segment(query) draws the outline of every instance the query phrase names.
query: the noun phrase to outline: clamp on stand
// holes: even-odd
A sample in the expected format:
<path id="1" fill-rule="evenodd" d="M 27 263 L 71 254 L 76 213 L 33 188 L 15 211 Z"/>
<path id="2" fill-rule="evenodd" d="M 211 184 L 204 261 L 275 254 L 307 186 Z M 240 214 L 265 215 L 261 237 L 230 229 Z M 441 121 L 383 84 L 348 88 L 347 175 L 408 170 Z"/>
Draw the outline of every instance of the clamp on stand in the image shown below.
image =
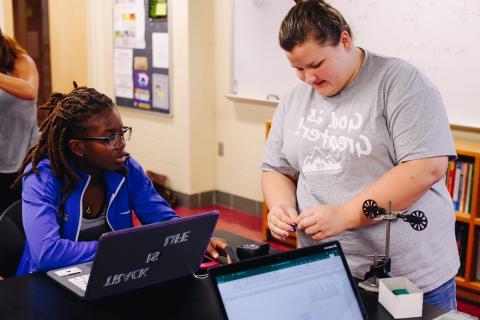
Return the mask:
<path id="1" fill-rule="evenodd" d="M 389 201 L 387 209 L 379 207 L 374 200 L 369 199 L 364 202 L 362 207 L 364 215 L 369 218 L 375 220 L 387 220 L 386 230 L 385 253 L 384 255 L 375 254 L 367 256 L 373 258 L 373 263 L 370 267 L 370 271 L 365 274 L 364 280 L 358 286 L 368 291 L 379 292 L 378 282 L 378 278 L 387 278 L 391 269 L 391 260 L 389 256 L 390 236 L 390 231 L 391 223 L 399 218 L 406 222 L 410 223 L 412 228 L 417 231 L 422 231 L 427 227 L 428 221 L 425 215 L 422 211 L 414 211 L 410 214 L 406 214 L 408 211 L 391 211 L 391 201 Z"/>

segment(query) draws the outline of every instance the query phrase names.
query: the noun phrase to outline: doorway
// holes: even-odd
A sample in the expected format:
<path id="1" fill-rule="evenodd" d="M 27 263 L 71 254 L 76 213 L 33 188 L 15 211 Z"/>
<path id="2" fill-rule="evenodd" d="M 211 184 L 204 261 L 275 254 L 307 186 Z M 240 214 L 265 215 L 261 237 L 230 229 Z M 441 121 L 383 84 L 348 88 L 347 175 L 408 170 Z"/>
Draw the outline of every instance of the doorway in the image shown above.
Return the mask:
<path id="1" fill-rule="evenodd" d="M 51 79 L 50 48 L 49 24 L 48 11 L 48 0 L 13 0 L 13 7 L 14 33 L 15 38 L 21 46 L 27 50 L 28 54 L 32 57 L 36 64 L 39 74 L 38 106 L 43 105 L 49 98 L 52 90 Z M 38 124 L 40 125 L 46 117 L 45 111 L 38 111 Z"/>

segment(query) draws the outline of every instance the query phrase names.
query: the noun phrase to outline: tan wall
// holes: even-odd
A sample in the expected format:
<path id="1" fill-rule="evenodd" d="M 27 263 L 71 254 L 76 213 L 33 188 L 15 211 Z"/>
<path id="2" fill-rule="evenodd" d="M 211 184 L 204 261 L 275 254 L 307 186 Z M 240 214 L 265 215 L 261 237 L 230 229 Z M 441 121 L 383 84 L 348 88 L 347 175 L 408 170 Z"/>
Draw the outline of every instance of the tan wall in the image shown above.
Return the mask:
<path id="1" fill-rule="evenodd" d="M 456 130 L 452 130 L 452 132 L 454 139 L 467 140 L 471 141 L 480 142 L 480 133 L 468 132 Z"/>
<path id="2" fill-rule="evenodd" d="M 199 1 L 189 0 L 189 66 L 190 118 L 191 128 L 190 137 L 191 141 L 190 150 L 190 157 L 192 178 L 191 193 L 197 193 L 216 189 L 216 174 L 215 139 L 216 125 L 214 99 L 214 79 L 213 75 L 214 63 L 213 4 L 214 0 L 205 0 Z M 174 69 L 178 64 L 174 62 Z"/>
<path id="3" fill-rule="evenodd" d="M 79 85 L 83 85 L 87 84 L 87 59 L 86 36 L 86 1 L 68 0 L 49 0 L 49 22 L 51 61 L 52 87 L 52 91 L 68 92 L 73 89 L 72 81 L 76 81 Z"/>
<path id="4" fill-rule="evenodd" d="M 3 32 L 9 36 L 13 36 L 14 34 L 13 15 L 12 0 L 0 0 L 0 27 L 2 31 Z"/>
<path id="5" fill-rule="evenodd" d="M 230 92 L 231 74 L 232 70 L 231 63 L 231 40 L 231 1 L 215 0 L 214 15 L 215 44 L 214 61 L 215 96 L 217 131 L 216 135 L 217 141 L 224 143 L 224 157 L 217 157 L 217 181 L 216 185 L 218 190 L 255 200 L 262 201 L 259 166 L 264 146 L 264 124 L 266 119 L 271 119 L 275 108 L 261 104 L 235 103 L 224 97 Z"/>
<path id="6" fill-rule="evenodd" d="M 113 0 L 86 0 L 86 26 L 85 30 L 86 46 L 87 76 L 87 85 L 93 87 L 110 97 L 113 97 L 114 93 L 113 54 L 113 19 L 112 12 Z"/>

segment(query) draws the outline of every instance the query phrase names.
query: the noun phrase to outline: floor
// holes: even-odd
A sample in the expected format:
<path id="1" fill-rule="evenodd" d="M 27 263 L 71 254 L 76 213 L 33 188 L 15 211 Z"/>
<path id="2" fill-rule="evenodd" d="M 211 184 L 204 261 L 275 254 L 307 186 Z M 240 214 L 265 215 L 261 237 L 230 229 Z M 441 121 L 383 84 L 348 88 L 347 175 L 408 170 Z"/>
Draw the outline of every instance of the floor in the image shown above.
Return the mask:
<path id="1" fill-rule="evenodd" d="M 214 205 L 215 206 L 210 206 L 199 209 L 190 209 L 178 207 L 175 210 L 179 216 L 187 216 L 213 210 L 217 210 L 220 211 L 220 218 L 215 229 L 221 229 L 236 233 L 256 241 L 258 242 L 262 242 L 261 231 L 261 218 L 242 212 Z M 458 300 L 458 310 L 475 316 L 480 317 L 480 303 L 476 305 L 470 302 Z M 270 243 L 271 246 L 281 250 L 289 250 L 290 248 L 274 243 Z"/>

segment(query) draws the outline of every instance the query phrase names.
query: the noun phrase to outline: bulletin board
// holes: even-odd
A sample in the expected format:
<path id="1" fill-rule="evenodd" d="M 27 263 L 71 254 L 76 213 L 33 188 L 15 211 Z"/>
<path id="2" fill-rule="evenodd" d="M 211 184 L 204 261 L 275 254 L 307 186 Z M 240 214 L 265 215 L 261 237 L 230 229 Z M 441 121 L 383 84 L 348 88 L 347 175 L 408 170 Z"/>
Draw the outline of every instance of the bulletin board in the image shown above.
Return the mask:
<path id="1" fill-rule="evenodd" d="M 113 8 L 114 22 L 114 69 L 115 97 L 117 105 L 160 113 L 166 115 L 172 115 L 170 92 L 170 44 L 168 16 L 168 0 L 114 0 Z"/>

